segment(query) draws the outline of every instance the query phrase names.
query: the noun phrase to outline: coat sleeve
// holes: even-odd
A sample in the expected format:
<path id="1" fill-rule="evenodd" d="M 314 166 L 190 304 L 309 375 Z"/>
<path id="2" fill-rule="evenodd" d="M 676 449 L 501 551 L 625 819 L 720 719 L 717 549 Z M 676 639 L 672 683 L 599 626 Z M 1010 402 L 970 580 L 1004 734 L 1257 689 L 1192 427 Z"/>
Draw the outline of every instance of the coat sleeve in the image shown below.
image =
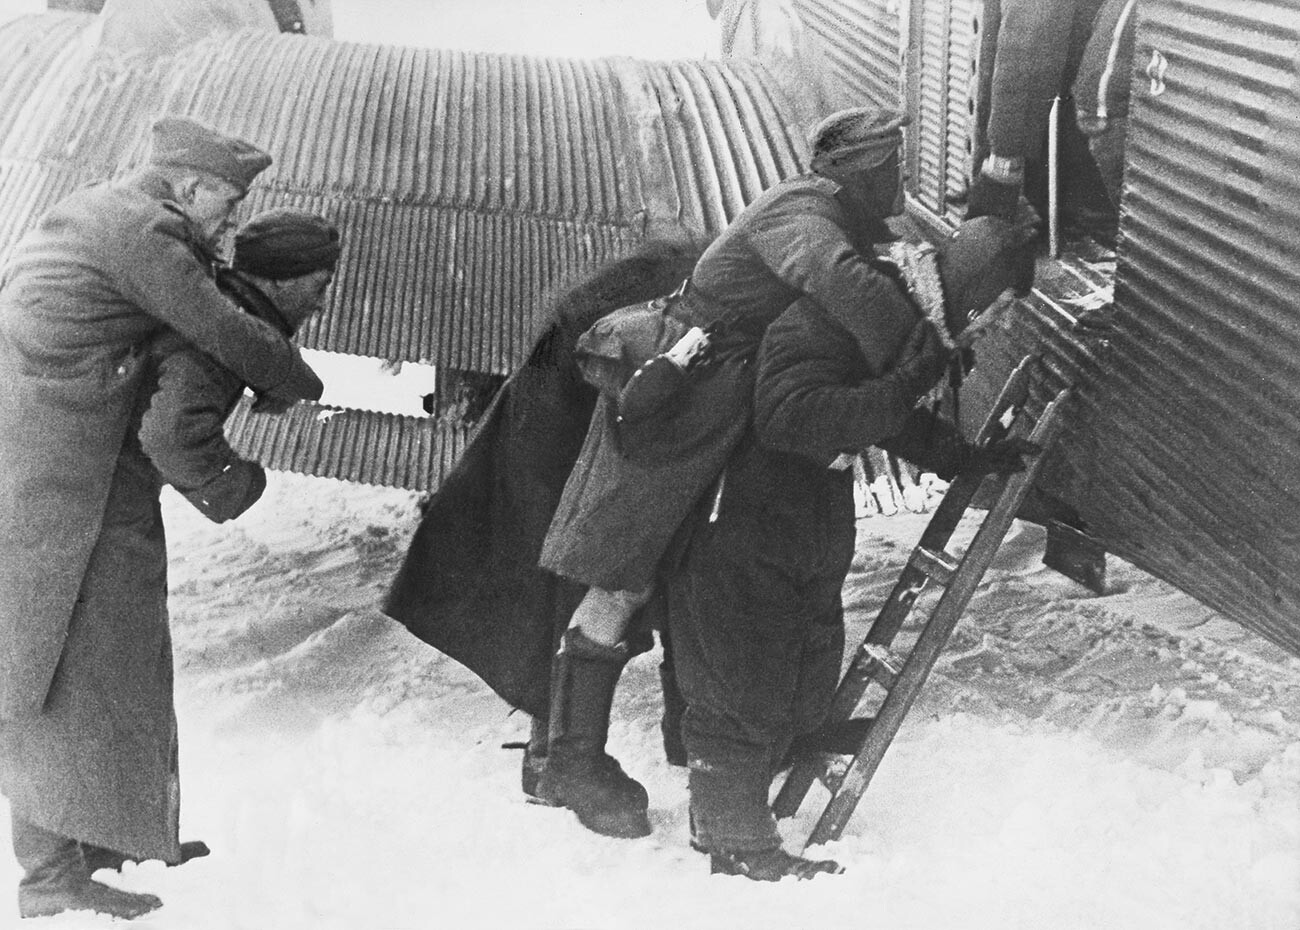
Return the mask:
<path id="1" fill-rule="evenodd" d="M 829 465 L 841 452 L 856 452 L 896 434 L 908 419 L 913 404 L 889 377 L 863 378 L 864 365 L 839 327 L 796 305 L 770 325 L 759 350 L 755 389 L 755 430 L 760 442 L 769 448 L 810 458 L 822 465 Z"/>
<path id="2" fill-rule="evenodd" d="M 320 399 L 323 385 L 294 346 L 271 326 L 237 309 L 219 290 L 190 252 L 181 218 L 169 214 L 150 221 L 133 240 L 121 244 L 120 281 L 124 295 L 146 313 L 178 332 L 189 342 L 219 361 L 241 380 L 257 389 L 293 399 Z"/>
<path id="3" fill-rule="evenodd" d="M 181 342 L 174 334 L 162 336 L 155 348 L 156 387 L 141 417 L 139 437 L 142 448 L 164 479 L 210 519 L 221 523 L 244 512 L 259 498 L 265 487 L 265 473 L 259 464 L 242 459 L 226 441 L 224 422 L 242 392 L 243 385 L 232 375 L 196 349 Z"/>
<path id="4" fill-rule="evenodd" d="M 1074 85 L 1075 111 L 1080 130 L 1089 135 L 1096 135 L 1106 130 L 1110 119 L 1128 115 L 1136 30 L 1136 0 L 1106 0 L 1098 11 L 1089 40 L 1085 47 Z"/>
<path id="5" fill-rule="evenodd" d="M 789 205 L 786 211 L 775 212 L 758 223 L 750 234 L 750 243 L 770 272 L 789 287 L 813 299 L 838 323 L 852 335 L 874 370 L 879 371 L 892 353 L 897 336 L 907 331 L 920 315 L 892 278 L 880 272 L 856 249 L 834 211 L 814 197 L 805 195 Z"/>

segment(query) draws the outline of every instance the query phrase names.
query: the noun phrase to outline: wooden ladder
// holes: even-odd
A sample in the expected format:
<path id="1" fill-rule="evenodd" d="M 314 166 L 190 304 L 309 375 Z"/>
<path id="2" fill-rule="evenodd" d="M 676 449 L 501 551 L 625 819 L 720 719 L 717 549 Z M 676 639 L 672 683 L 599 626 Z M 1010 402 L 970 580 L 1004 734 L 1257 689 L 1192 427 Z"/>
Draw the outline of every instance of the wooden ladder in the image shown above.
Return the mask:
<path id="1" fill-rule="evenodd" d="M 1057 393 L 1030 430 L 1024 407 L 1035 357 L 1029 355 L 1013 371 L 975 440 L 977 445 L 1024 433 L 1044 450 L 1027 461 L 1025 471 L 1006 476 L 989 476 L 997 496 L 964 554 L 958 559 L 945 548 L 986 477 L 960 474 L 952 482 L 885 603 L 854 656 L 832 700 L 825 725 L 801 745 L 816 744 L 818 735 L 848 732 L 861 734 L 856 753 L 845 771 L 842 756 L 819 751 L 803 751 L 797 758 L 773 803 L 774 812 L 780 819 L 795 815 L 815 779 L 831 790 L 831 797 L 804 846 L 818 845 L 838 838 L 856 808 L 885 753 L 1002 542 L 1059 431 L 1069 389 Z M 923 590 L 932 583 L 944 589 L 913 646 L 903 657 L 892 651 L 892 644 Z M 872 681 L 886 691 L 873 718 L 852 717 Z"/>

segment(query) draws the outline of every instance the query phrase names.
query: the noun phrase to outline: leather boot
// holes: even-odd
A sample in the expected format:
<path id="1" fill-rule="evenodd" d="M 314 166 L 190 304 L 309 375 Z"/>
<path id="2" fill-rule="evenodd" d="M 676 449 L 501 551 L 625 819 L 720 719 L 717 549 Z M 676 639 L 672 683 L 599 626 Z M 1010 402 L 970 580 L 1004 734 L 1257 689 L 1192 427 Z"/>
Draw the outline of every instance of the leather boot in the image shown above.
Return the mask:
<path id="1" fill-rule="evenodd" d="M 711 874 L 740 875 L 755 881 L 778 881 L 790 875 L 798 879 L 810 879 L 819 874 L 841 874 L 845 869 L 833 860 L 812 860 L 793 855 L 779 848 L 765 850 L 737 852 L 714 852 L 710 854 Z"/>
<path id="2" fill-rule="evenodd" d="M 617 761 L 604 752 L 614 691 L 629 654 L 625 645 L 610 647 L 592 641 L 574 627 L 566 631 L 553 664 L 551 706 L 546 764 L 537 786 L 539 798 L 574 811 L 582 825 L 602 835 L 624 838 L 647 837 L 652 831 L 647 817 L 648 795 L 643 786 L 625 773 Z"/>
<path id="3" fill-rule="evenodd" d="M 67 911 L 87 910 L 129 920 L 162 907 L 162 901 L 154 895 L 127 892 L 92 880 L 79 843 L 26 822 L 15 816 L 12 820 L 14 852 L 25 874 L 18 886 L 18 901 L 20 916 L 26 918 L 50 916 Z"/>
<path id="4" fill-rule="evenodd" d="M 83 858 L 90 873 L 103 869 L 109 869 L 120 872 L 126 862 L 138 863 L 144 861 L 104 847 L 89 844 L 81 844 Z M 180 844 L 181 859 L 179 863 L 168 863 L 168 868 L 184 864 L 192 859 L 210 856 L 210 848 L 203 841 L 187 841 Z"/>

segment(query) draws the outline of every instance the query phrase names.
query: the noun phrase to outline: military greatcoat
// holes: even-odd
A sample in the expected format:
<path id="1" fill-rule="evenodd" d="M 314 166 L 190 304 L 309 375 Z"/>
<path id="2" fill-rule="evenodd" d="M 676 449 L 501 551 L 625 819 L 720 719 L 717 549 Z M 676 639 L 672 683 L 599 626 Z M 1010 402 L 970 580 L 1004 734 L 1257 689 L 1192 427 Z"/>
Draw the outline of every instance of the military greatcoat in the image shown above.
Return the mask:
<path id="1" fill-rule="evenodd" d="M 281 333 L 235 308 L 218 290 L 194 252 L 192 231 L 161 177 L 146 171 L 123 181 L 86 188 L 61 201 L 18 243 L 0 282 L 0 643 L 0 784 L 16 815 L 56 833 L 139 857 L 177 861 L 177 789 L 171 656 L 166 607 L 165 545 L 158 503 L 160 479 L 140 449 L 133 431 L 147 383 L 149 342 L 169 327 L 211 354 L 253 386 L 294 398 L 320 397 L 321 384 Z"/>

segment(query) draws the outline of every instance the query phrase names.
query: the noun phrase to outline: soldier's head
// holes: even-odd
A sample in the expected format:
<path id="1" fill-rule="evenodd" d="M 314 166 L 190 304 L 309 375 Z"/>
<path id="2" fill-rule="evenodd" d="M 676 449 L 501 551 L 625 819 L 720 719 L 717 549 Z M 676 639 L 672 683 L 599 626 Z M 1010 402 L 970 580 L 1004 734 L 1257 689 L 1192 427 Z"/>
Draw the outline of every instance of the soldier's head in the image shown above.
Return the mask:
<path id="1" fill-rule="evenodd" d="M 177 205 L 183 210 L 207 245 L 214 246 L 231 225 L 234 212 L 258 174 L 271 164 L 272 159 L 266 152 L 241 139 L 226 135 L 188 117 L 165 116 L 153 124 L 149 164 L 169 179 Z"/>
<path id="2" fill-rule="evenodd" d="M 810 132 L 811 170 L 839 183 L 858 208 L 874 218 L 882 218 L 901 213 L 903 208 L 903 186 L 901 160 L 902 128 L 908 121 L 907 116 L 899 111 L 873 107 L 860 107 L 837 111 L 824 119 Z"/>
<path id="3" fill-rule="evenodd" d="M 1027 205 L 1018 213 L 1015 222 L 993 216 L 984 216 L 964 221 L 950 236 L 938 244 L 938 265 L 945 297 L 945 323 L 949 333 L 960 344 L 968 344 L 998 318 L 998 308 L 1005 309 L 1011 304 L 1000 299 L 1014 284 L 1024 247 L 1035 239 L 1038 217 Z"/>
<path id="4" fill-rule="evenodd" d="M 235 234 L 232 268 L 253 281 L 273 301 L 288 325 L 295 330 L 309 318 L 323 308 L 325 295 L 334 275 L 341 251 L 340 232 L 330 221 L 314 213 L 288 208 L 277 208 L 260 213 L 241 226 Z"/>

